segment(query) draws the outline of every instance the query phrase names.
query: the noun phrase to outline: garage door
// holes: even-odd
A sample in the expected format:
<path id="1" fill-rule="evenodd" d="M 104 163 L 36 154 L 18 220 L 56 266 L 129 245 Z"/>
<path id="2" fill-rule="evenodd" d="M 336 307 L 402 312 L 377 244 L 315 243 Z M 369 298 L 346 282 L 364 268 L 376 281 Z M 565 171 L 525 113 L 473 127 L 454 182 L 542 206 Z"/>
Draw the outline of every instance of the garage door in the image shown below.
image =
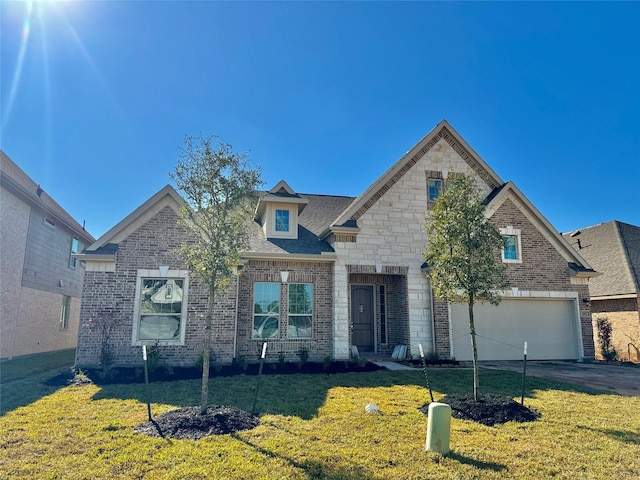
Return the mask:
<path id="1" fill-rule="evenodd" d="M 541 299 L 505 299 L 497 306 L 486 304 L 475 304 L 474 315 L 477 336 L 478 356 L 479 360 L 519 360 L 523 358 L 523 345 L 526 340 L 528 344 L 528 359 L 537 360 L 568 359 L 580 359 L 576 301 L 564 299 L 559 300 Z M 453 304 L 451 308 L 451 317 L 453 352 L 452 356 L 459 360 L 472 360 L 472 351 L 469 331 L 468 308 L 467 304 Z"/>

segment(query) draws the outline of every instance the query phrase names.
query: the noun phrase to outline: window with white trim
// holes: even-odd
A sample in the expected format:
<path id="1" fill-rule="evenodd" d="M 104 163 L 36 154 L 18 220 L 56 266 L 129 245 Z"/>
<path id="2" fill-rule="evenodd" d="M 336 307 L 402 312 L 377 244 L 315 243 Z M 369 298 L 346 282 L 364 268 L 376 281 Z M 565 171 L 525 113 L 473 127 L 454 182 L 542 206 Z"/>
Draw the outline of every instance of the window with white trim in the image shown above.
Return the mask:
<path id="1" fill-rule="evenodd" d="M 293 283 L 288 285 L 288 313 L 287 338 L 311 338 L 312 334 L 314 302 L 313 299 L 313 284 L 310 283 L 298 284 Z"/>
<path id="2" fill-rule="evenodd" d="M 277 339 L 279 335 L 280 303 L 280 284 L 273 282 L 256 282 L 254 285 L 254 300 L 253 319 L 252 338 L 257 339 Z"/>
<path id="3" fill-rule="evenodd" d="M 136 302 L 134 308 L 133 345 L 155 342 L 184 345 L 185 326 L 187 310 L 188 288 L 188 278 L 186 272 L 169 270 L 167 276 L 161 276 L 159 271 L 139 271 L 136 288 Z"/>
<path id="4" fill-rule="evenodd" d="M 503 239 L 502 258 L 503 263 L 522 263 L 521 246 L 521 233 L 520 229 L 516 229 L 509 225 L 508 227 L 499 229 Z"/>
<path id="5" fill-rule="evenodd" d="M 265 219 L 264 229 L 266 238 L 286 238 L 293 239 L 297 238 L 298 228 L 298 204 L 276 203 L 270 203 L 267 207 L 267 213 Z"/>

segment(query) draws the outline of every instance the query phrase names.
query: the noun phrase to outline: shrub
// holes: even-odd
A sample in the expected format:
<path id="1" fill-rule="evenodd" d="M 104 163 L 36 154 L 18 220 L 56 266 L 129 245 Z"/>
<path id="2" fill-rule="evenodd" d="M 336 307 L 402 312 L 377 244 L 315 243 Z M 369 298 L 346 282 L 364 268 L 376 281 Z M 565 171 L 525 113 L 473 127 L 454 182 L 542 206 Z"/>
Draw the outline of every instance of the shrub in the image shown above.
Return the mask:
<path id="1" fill-rule="evenodd" d="M 617 352 L 612 344 L 612 326 L 607 317 L 598 317 L 596 320 L 600 350 L 601 355 L 605 361 L 614 361 L 617 357 Z"/>
<path id="2" fill-rule="evenodd" d="M 298 358 L 299 356 L 300 362 L 300 366 L 302 366 L 308 361 L 309 355 L 309 351 L 306 347 L 302 346 L 297 353 Z"/>

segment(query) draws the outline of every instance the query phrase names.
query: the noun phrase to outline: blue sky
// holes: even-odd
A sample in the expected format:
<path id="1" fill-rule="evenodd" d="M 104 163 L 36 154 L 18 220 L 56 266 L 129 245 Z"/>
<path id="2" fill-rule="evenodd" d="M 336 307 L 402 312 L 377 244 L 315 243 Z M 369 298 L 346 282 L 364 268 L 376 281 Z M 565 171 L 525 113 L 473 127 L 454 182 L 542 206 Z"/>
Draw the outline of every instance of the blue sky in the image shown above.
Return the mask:
<path id="1" fill-rule="evenodd" d="M 94 236 L 99 237 L 167 183 L 186 135 L 218 134 L 262 168 L 266 188 L 284 179 L 298 192 L 357 196 L 441 120 L 445 118 L 505 181 L 512 180 L 561 233 L 612 220 L 640 224 L 640 3 L 589 3 L 327 2 L 21 2 L 1 1 L 1 148 Z"/>

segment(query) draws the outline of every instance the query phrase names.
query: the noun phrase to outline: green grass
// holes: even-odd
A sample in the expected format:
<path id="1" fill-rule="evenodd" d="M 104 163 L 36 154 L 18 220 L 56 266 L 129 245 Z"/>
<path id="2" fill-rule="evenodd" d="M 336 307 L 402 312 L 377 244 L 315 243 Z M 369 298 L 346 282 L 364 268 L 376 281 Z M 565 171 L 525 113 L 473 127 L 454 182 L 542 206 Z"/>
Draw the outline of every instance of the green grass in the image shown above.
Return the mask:
<path id="1" fill-rule="evenodd" d="M 607 479 L 640 478 L 640 397 L 622 397 L 537 378 L 529 378 L 526 404 L 542 414 L 539 421 L 521 424 L 511 422 L 493 428 L 453 418 L 451 426 L 451 454 L 446 457 L 424 450 L 427 420 L 417 409 L 429 400 L 422 372 L 374 372 L 363 374 L 317 375 L 271 375 L 262 377 L 258 410 L 263 414 L 259 428 L 197 441 L 151 438 L 133 433 L 133 428 L 147 419 L 145 385 L 66 386 L 0 416 L 0 478 L 52 479 L 119 478 L 172 479 L 224 478 L 263 479 L 498 479 L 527 478 Z M 151 384 L 152 408 L 154 417 L 175 407 L 198 404 L 200 384 L 198 380 Z M 227 404 L 251 410 L 257 377 L 238 376 L 211 380 L 211 404 Z M 473 373 L 465 369 L 432 369 L 430 378 L 436 400 L 445 394 L 470 390 Z M 481 371 L 481 391 L 520 398 L 521 378 L 518 374 L 494 371 Z M 365 415 L 365 404 L 372 402 L 379 405 L 382 415 Z"/>
<path id="2" fill-rule="evenodd" d="M 20 357 L 14 359 L 0 362 L 0 415 L 1 415 L 20 406 L 27 405 L 43 396 L 55 392 L 57 387 L 46 386 L 43 382 L 58 374 L 69 372 L 75 361 L 75 349 L 71 349 Z"/>

